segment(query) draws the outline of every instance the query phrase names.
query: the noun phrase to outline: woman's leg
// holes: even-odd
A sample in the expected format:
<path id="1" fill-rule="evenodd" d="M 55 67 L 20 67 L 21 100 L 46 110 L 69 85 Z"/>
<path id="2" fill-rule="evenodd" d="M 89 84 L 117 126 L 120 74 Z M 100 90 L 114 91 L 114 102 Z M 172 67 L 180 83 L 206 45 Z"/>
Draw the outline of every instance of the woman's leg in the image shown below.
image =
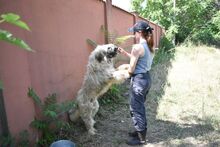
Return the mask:
<path id="1" fill-rule="evenodd" d="M 145 105 L 144 105 L 146 98 L 146 96 L 150 88 L 151 82 L 150 77 L 148 74 L 144 75 L 140 74 L 142 75 L 138 75 L 132 78 L 130 90 L 130 111 L 134 127 L 135 127 L 136 131 L 137 132 L 132 134 L 133 138 L 127 142 L 129 145 L 133 145 L 144 144 L 146 141 L 147 122 L 146 116 Z"/>

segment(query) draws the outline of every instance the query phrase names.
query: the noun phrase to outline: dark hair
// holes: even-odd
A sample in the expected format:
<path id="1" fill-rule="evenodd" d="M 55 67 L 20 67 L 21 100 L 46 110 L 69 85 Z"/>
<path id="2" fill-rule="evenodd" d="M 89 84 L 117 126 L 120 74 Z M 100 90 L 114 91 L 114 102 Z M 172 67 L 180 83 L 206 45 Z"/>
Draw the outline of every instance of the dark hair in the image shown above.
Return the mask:
<path id="1" fill-rule="evenodd" d="M 154 43 L 153 34 L 151 29 L 149 30 L 141 30 L 142 36 L 147 42 L 149 48 L 152 54 L 153 52 L 154 54 L 154 48 L 153 50 Z"/>
<path id="2" fill-rule="evenodd" d="M 150 27 L 148 23 L 142 20 L 140 21 L 139 21 L 132 27 L 127 30 L 130 32 L 140 32 L 141 30 L 142 36 L 147 42 L 151 52 L 154 53 L 153 45 L 154 46 L 153 34 L 152 32 L 154 29 Z"/>

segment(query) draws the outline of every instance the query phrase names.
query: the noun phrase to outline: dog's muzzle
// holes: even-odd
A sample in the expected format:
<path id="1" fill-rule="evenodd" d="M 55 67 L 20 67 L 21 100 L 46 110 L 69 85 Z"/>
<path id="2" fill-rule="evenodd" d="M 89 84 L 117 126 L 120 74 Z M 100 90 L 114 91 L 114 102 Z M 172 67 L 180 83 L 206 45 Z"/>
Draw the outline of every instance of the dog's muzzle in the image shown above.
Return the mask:
<path id="1" fill-rule="evenodd" d="M 115 48 L 108 48 L 107 55 L 108 58 L 112 58 L 116 56 L 118 51 L 118 47 L 113 47 Z"/>

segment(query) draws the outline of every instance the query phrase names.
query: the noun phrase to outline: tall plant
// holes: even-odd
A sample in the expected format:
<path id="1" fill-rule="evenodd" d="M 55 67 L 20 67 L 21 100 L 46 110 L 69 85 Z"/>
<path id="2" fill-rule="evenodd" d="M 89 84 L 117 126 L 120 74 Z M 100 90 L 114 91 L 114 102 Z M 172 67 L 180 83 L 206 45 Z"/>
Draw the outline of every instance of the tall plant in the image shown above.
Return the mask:
<path id="1" fill-rule="evenodd" d="M 48 146 L 54 141 L 57 139 L 61 139 L 59 136 L 60 131 L 67 129 L 69 129 L 70 126 L 69 123 L 64 121 L 58 118 L 61 116 L 61 115 L 70 110 L 70 109 L 75 107 L 76 105 L 74 101 L 69 101 L 61 103 L 57 103 L 57 101 L 56 94 L 49 94 L 43 102 L 41 99 L 32 88 L 29 88 L 28 92 L 28 96 L 33 99 L 34 102 L 38 107 L 40 111 L 40 112 L 39 116 L 35 117 L 35 119 L 31 122 L 31 126 L 36 129 L 41 133 L 41 136 L 37 143 L 38 146 L 44 146 L 42 147 Z"/>
<path id="2" fill-rule="evenodd" d="M 112 32 L 108 31 L 104 26 L 101 26 L 100 28 L 101 32 L 105 35 L 103 36 L 107 38 L 109 43 L 112 43 L 116 45 L 120 45 L 122 44 L 127 40 L 134 37 L 134 35 L 131 35 L 119 36 L 117 32 L 116 31 Z M 96 47 L 98 45 L 94 40 L 88 39 L 87 38 L 87 43 L 88 43 L 94 47 Z"/>
<path id="3" fill-rule="evenodd" d="M 23 40 L 19 38 L 14 37 L 13 34 L 6 30 L 0 28 L 0 40 L 3 41 L 4 41 L 17 46 L 27 51 L 29 51 L 33 52 L 35 50 L 32 50 L 30 46 Z M 6 14 L 2 14 L 0 17 L 0 24 L 4 23 L 8 23 L 16 26 L 20 28 L 25 30 L 30 31 L 30 29 L 28 25 L 20 19 L 20 16 L 16 14 L 12 13 L 8 13 Z M 3 89 L 3 85 L 1 80 L 0 83 L 0 89 Z"/>
<path id="4" fill-rule="evenodd" d="M 24 41 L 21 39 L 14 37 L 13 34 L 8 31 L 1 29 L 0 30 L 0 40 L 5 41 L 9 43 L 13 44 L 22 48 L 23 49 L 27 50 L 28 51 L 33 51 L 29 45 Z M 20 16 L 16 14 L 12 13 L 8 13 L 6 14 L 2 14 L 0 18 L 1 18 L 0 20 L 0 24 L 3 23 L 8 23 L 19 27 L 25 30 L 30 31 L 30 29 L 26 23 L 21 20 L 20 21 Z"/>

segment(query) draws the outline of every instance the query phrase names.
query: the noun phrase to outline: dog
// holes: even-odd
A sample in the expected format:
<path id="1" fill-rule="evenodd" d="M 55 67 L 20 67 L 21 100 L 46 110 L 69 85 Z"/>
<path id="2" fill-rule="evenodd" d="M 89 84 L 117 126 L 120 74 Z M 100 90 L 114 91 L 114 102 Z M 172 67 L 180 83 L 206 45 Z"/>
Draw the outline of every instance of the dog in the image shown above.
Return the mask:
<path id="1" fill-rule="evenodd" d="M 82 118 L 83 122 L 84 122 L 89 134 L 93 135 L 96 134 L 96 130 L 94 127 L 95 122 L 94 117 L 98 111 L 99 107 L 98 98 L 102 95 L 107 92 L 110 87 L 114 84 L 119 84 L 123 82 L 128 78 L 130 77 L 128 70 L 129 65 L 128 64 L 124 64 L 118 67 L 117 69 L 114 67 L 113 60 L 117 55 L 118 51 L 118 47 L 112 44 L 107 44 L 105 45 L 98 45 L 93 52 L 91 52 L 87 66 L 87 70 L 84 79 L 81 89 L 78 91 L 76 99 L 77 107 L 69 111 L 69 117 L 71 121 L 75 121 L 80 117 Z"/>

